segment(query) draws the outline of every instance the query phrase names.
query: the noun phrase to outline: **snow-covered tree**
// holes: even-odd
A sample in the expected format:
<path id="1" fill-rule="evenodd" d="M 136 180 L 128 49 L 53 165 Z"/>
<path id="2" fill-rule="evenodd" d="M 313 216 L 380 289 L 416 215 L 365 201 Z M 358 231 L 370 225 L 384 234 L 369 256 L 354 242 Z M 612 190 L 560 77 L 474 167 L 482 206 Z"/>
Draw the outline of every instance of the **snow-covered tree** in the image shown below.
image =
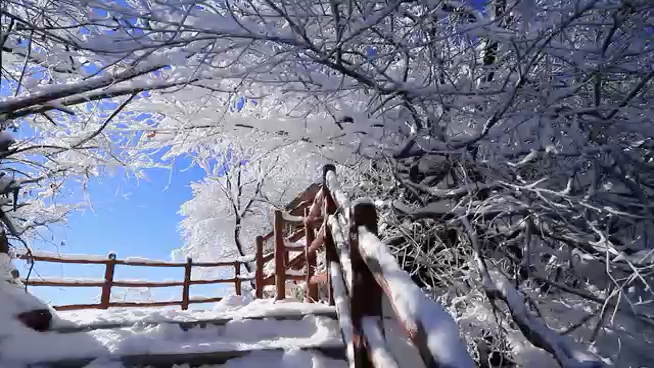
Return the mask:
<path id="1" fill-rule="evenodd" d="M 167 149 L 170 155 L 186 154 L 198 146 L 210 147 L 227 134 L 263 133 L 292 145 L 304 141 L 330 159 L 345 161 L 354 156 L 365 182 L 357 191 L 373 193 L 389 205 L 383 216 L 383 231 L 416 281 L 448 300 L 481 341 L 490 333 L 496 351 L 511 349 L 504 357 L 521 360 L 519 337 L 550 351 L 561 363 L 568 351 L 557 350 L 547 326 L 532 323 L 536 314 L 585 343 L 593 342 L 600 354 L 620 363 L 627 345 L 652 341 L 652 245 L 652 137 L 654 25 L 650 0 L 492 0 L 476 7 L 453 1 L 380 1 L 261 0 L 239 1 L 61 1 L 42 12 L 36 1 L 11 1 L 3 19 L 20 18 L 11 28 L 22 35 L 4 43 L 25 60 L 41 57 L 41 48 L 54 55 L 48 70 L 82 70 L 87 61 L 102 70 L 97 76 L 80 77 L 75 72 L 65 85 L 0 101 L 0 113 L 12 119 L 58 110 L 64 118 L 75 103 L 109 97 L 125 99 L 145 86 L 154 90 L 149 101 L 132 99 L 132 111 L 153 113 L 156 119 L 114 126 L 124 140 L 136 142 L 126 153 Z M 25 39 L 37 40 L 40 49 L 28 54 Z M 610 349 L 619 337 L 622 353 Z M 96 118 L 89 123 L 97 129 L 105 120 Z M 490 318 L 480 323 L 471 310 Z M 538 312 L 525 310 L 522 297 Z M 620 329 L 633 333 L 614 338 Z"/>
<path id="2" fill-rule="evenodd" d="M 185 217 L 181 223 L 181 229 L 186 244 L 174 253 L 200 260 L 230 259 L 254 254 L 255 237 L 270 231 L 272 208 L 282 208 L 301 191 L 305 189 L 318 178 L 320 165 L 319 157 L 306 150 L 299 144 L 283 145 L 281 141 L 259 134 L 250 134 L 246 136 L 222 136 L 222 145 L 207 147 L 197 144 L 193 150 L 193 155 L 208 174 L 201 182 L 192 184 L 193 198 L 182 205 L 180 212 Z"/>

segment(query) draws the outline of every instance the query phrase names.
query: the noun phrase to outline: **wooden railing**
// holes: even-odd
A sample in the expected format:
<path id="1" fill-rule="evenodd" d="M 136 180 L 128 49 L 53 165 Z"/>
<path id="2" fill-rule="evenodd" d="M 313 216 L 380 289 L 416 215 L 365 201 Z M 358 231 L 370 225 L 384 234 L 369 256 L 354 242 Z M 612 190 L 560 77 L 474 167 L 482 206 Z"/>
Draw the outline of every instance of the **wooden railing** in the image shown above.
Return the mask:
<path id="1" fill-rule="evenodd" d="M 340 188 L 333 165 L 325 165 L 323 173 L 323 184 L 313 201 L 299 206 L 292 211 L 275 211 L 273 233 L 257 238 L 256 271 L 257 296 L 262 297 L 264 286 L 275 284 L 277 300 L 286 297 L 286 283 L 287 279 L 306 280 L 306 301 L 318 300 L 316 284 L 324 278 L 314 276 L 316 252 L 325 250 L 326 254 L 329 290 L 329 304 L 335 305 L 343 338 L 347 345 L 347 352 L 351 367 L 399 367 L 398 362 L 391 352 L 384 337 L 382 310 L 382 300 L 385 295 L 398 320 L 403 327 L 427 367 L 473 367 L 474 363 L 458 333 L 457 325 L 448 313 L 437 303 L 429 299 L 402 269 L 386 245 L 381 242 L 377 235 L 377 213 L 374 204 L 368 201 L 358 200 L 352 203 Z M 274 254 L 263 255 L 263 242 L 272 238 L 274 242 Z M 274 275 L 263 275 L 263 264 L 273 259 L 275 264 Z M 303 253 L 289 260 L 289 251 L 301 250 L 294 243 L 304 237 Z M 288 274 L 288 270 L 296 270 L 305 267 L 304 275 Z"/>
<path id="2" fill-rule="evenodd" d="M 144 259 L 129 259 L 125 260 L 117 259 L 115 253 L 110 253 L 106 259 L 82 256 L 78 257 L 61 255 L 25 254 L 17 255 L 19 259 L 34 261 L 71 264 L 93 264 L 105 266 L 104 279 L 90 280 L 68 280 L 37 278 L 32 278 L 22 281 L 29 286 L 87 287 L 101 287 L 100 303 L 94 304 L 80 304 L 55 306 L 55 310 L 106 309 L 113 307 L 156 307 L 180 305 L 183 310 L 187 310 L 190 304 L 201 303 L 211 303 L 221 301 L 221 297 L 204 298 L 190 297 L 190 285 L 234 283 L 236 295 L 241 295 L 241 283 L 251 279 L 240 275 L 241 265 L 247 261 L 239 260 L 223 262 L 194 262 L 189 258 L 185 263 L 159 261 Z M 154 288 L 182 286 L 182 300 L 146 302 L 111 302 L 111 295 L 112 287 Z M 132 266 L 184 268 L 184 281 L 123 281 L 114 279 L 116 265 Z M 234 267 L 234 278 L 226 279 L 192 280 L 191 276 L 193 267 Z"/>

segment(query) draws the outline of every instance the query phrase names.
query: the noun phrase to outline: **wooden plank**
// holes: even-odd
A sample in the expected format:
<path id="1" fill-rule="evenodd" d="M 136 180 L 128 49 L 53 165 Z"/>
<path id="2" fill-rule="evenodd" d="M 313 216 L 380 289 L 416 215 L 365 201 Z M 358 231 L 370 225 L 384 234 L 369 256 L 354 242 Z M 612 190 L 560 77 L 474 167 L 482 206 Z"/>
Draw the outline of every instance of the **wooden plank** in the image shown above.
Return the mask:
<path id="1" fill-rule="evenodd" d="M 256 279 L 255 285 L 256 287 L 255 294 L 256 298 L 260 299 L 263 298 L 264 277 L 263 272 L 264 263 L 263 248 L 263 236 L 257 236 L 255 240 L 256 244 L 256 267 L 255 271 Z"/>
<path id="2" fill-rule="evenodd" d="M 95 309 L 102 309 L 102 305 L 100 304 L 74 304 L 72 305 L 68 305 L 56 306 L 52 307 L 57 311 L 68 311 L 74 310 Z"/>
<path id="3" fill-rule="evenodd" d="M 86 259 L 69 259 L 47 256 L 40 256 L 36 255 L 31 257 L 27 254 L 17 254 L 16 257 L 17 259 L 28 260 L 32 260 L 36 261 L 53 263 L 72 264 L 107 264 L 108 260 L 102 260 L 96 259 L 98 260 Z"/>
<path id="4" fill-rule="evenodd" d="M 193 264 L 192 258 L 187 258 L 187 261 L 185 267 L 182 295 L 181 310 L 187 310 L 189 305 L 190 284 Z"/>
<path id="5" fill-rule="evenodd" d="M 146 302 L 115 302 L 109 303 L 109 307 L 159 307 L 168 306 L 181 305 L 183 301 L 179 300 L 175 300 L 173 301 L 168 301 Z"/>
<path id="6" fill-rule="evenodd" d="M 100 302 L 103 309 L 108 309 L 110 302 L 111 291 L 116 261 L 116 256 L 113 252 L 108 255 L 108 260 L 105 266 L 104 284 L 103 284 L 101 293 Z"/>
<path id="7" fill-rule="evenodd" d="M 187 263 L 183 262 L 169 262 L 147 261 L 140 261 L 132 260 L 128 261 L 124 260 L 117 260 L 115 264 L 130 266 L 162 267 L 185 267 Z M 212 267 L 231 266 L 234 261 L 225 261 L 223 262 L 198 262 L 193 264 L 194 267 Z M 246 262 L 240 262 L 243 263 L 248 263 Z"/>
<path id="8" fill-rule="evenodd" d="M 380 354 L 371 356 L 368 351 L 362 323 L 364 318 L 368 317 L 381 320 L 382 300 L 383 291 L 359 251 L 359 239 L 357 235 L 357 229 L 361 226 L 367 228 L 371 233 L 376 235 L 378 230 L 376 209 L 371 202 L 361 202 L 354 205 L 351 216 L 352 220 L 349 235 L 350 254 L 352 278 L 351 303 L 351 308 L 354 331 L 353 338 L 355 353 L 355 368 L 374 368 L 372 357 Z"/>
<path id="9" fill-rule="evenodd" d="M 113 287 L 147 287 L 149 288 L 164 287 L 183 286 L 183 281 L 145 281 L 141 282 L 133 281 L 123 281 L 117 280 L 119 281 L 113 281 Z"/>
<path id="10" fill-rule="evenodd" d="M 25 260 L 30 259 L 36 261 L 67 264 L 107 264 L 110 260 L 90 259 L 85 259 L 80 257 L 79 259 L 49 256 L 42 256 L 36 255 L 31 257 L 26 254 L 17 254 L 16 258 Z M 151 260 L 125 260 L 115 259 L 115 265 L 155 267 L 185 267 L 185 262 L 170 262 Z M 210 262 L 202 262 L 194 263 L 194 267 L 212 267 L 231 266 L 234 262 L 247 263 L 247 261 L 231 260 L 232 261 Z"/>
<path id="11" fill-rule="evenodd" d="M 235 287 L 235 292 L 237 296 L 241 296 L 241 288 L 240 269 L 240 263 L 236 262 L 234 263 L 235 271 L 235 275 L 234 279 Z"/>
<path id="12" fill-rule="evenodd" d="M 297 252 L 304 251 L 306 246 L 302 245 L 289 244 L 288 243 L 284 245 L 287 251 Z"/>
<path id="13" fill-rule="evenodd" d="M 265 255 L 263 257 L 263 263 L 264 263 L 268 262 L 274 258 L 274 252 L 272 252 Z"/>
<path id="14" fill-rule="evenodd" d="M 68 287 L 102 287 L 105 283 L 102 281 L 70 280 L 29 279 L 31 280 L 22 280 L 25 285 L 32 286 L 45 286 Z M 148 287 L 152 288 L 163 287 L 171 287 L 184 286 L 184 281 L 122 281 L 118 280 L 112 282 L 112 287 Z M 202 284 L 233 283 L 237 282 L 234 277 L 229 279 L 218 279 L 196 280 L 191 280 L 189 285 Z M 252 279 L 245 277 L 240 277 L 240 275 L 238 280 L 242 281 Z"/>
<path id="15" fill-rule="evenodd" d="M 318 302 L 318 286 L 312 283 L 312 279 L 317 263 L 316 252 L 311 252 L 310 247 L 314 239 L 315 235 L 314 229 L 309 225 L 309 221 L 305 220 L 305 250 L 304 248 L 306 264 L 306 277 L 305 281 L 306 285 L 305 290 L 306 288 L 305 302 Z M 309 218 L 309 209 L 305 209 L 305 218 Z"/>
<path id="16" fill-rule="evenodd" d="M 103 287 L 105 283 L 104 281 L 92 281 L 78 280 L 80 281 L 71 280 L 67 281 L 63 280 L 34 279 L 33 279 L 28 280 L 21 280 L 25 285 L 32 286 L 45 286 L 68 287 Z"/>
<path id="17" fill-rule="evenodd" d="M 217 302 L 219 302 L 224 298 L 220 297 L 207 298 L 199 297 L 191 297 L 189 301 L 190 304 L 212 303 Z"/>
<path id="18" fill-rule="evenodd" d="M 228 283 L 234 283 L 236 282 L 236 278 L 232 278 L 228 279 L 218 279 L 198 280 L 192 280 L 188 283 L 191 285 L 202 285 L 207 284 Z"/>
<path id="19" fill-rule="evenodd" d="M 297 242 L 299 240 L 303 237 L 304 237 L 304 229 L 299 229 L 285 238 L 285 241 L 291 243 Z"/>
<path id="20" fill-rule="evenodd" d="M 285 258 L 287 252 L 284 245 L 283 230 L 283 220 L 281 211 L 277 210 L 274 213 L 274 230 L 275 236 L 274 241 L 275 263 L 275 270 L 276 300 L 282 300 L 286 298 L 285 285 Z"/>

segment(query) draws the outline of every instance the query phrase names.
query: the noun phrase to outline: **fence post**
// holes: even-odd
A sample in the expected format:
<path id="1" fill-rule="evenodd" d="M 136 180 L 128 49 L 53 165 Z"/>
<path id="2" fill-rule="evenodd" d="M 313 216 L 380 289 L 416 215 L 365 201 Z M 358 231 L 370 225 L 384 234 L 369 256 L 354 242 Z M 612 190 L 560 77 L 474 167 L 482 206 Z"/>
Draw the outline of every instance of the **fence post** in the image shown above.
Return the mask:
<path id="1" fill-rule="evenodd" d="M 263 273 L 263 236 L 256 236 L 256 268 L 255 272 L 256 282 L 256 298 L 260 299 L 263 298 L 263 290 L 264 286 L 263 284 L 264 280 Z"/>
<path id="2" fill-rule="evenodd" d="M 235 272 L 235 291 L 236 295 L 240 296 L 241 294 L 241 285 L 240 272 L 241 264 L 238 260 L 234 262 Z"/>
<path id="3" fill-rule="evenodd" d="M 323 166 L 323 182 L 322 189 L 324 192 L 324 201 L 322 214 L 325 227 L 325 244 L 326 258 L 328 277 L 328 301 L 330 306 L 335 306 L 331 275 L 331 262 L 339 262 L 334 242 L 327 224 L 328 216 L 336 212 L 336 207 L 328 187 L 326 176 L 329 171 L 335 171 L 335 166 L 331 164 L 327 164 Z"/>
<path id="4" fill-rule="evenodd" d="M 335 305 L 334 293 L 332 285 L 331 270 L 331 262 L 340 262 L 336 253 L 336 249 L 332 235 L 331 231 L 327 226 L 325 229 L 325 246 L 327 266 L 328 278 L 327 276 L 328 286 L 328 302 L 331 307 Z"/>
<path id="5" fill-rule="evenodd" d="M 282 300 L 286 298 L 285 283 L 286 270 L 285 259 L 286 249 L 283 236 L 283 221 L 282 212 L 279 210 L 275 210 L 274 215 L 274 246 L 275 268 L 276 294 L 276 300 Z"/>
<path id="6" fill-rule="evenodd" d="M 332 214 L 336 212 L 336 205 L 331 194 L 327 185 L 327 172 L 331 171 L 335 172 L 335 166 L 332 164 L 326 164 L 323 168 L 323 189 L 325 192 L 325 202 L 327 203 L 327 207 L 323 216 L 327 216 L 328 214 Z"/>
<path id="7" fill-rule="evenodd" d="M 306 269 L 305 302 L 318 301 L 318 291 L 317 284 L 312 284 L 312 277 L 314 273 L 316 265 L 316 252 L 310 253 L 309 249 L 315 238 L 315 232 L 309 220 L 309 209 L 305 209 L 304 213 L 305 217 L 304 221 L 305 233 L 305 259 Z"/>
<path id="8" fill-rule="evenodd" d="M 182 310 L 187 310 L 189 306 L 190 302 L 190 287 L 192 268 L 192 258 L 187 258 L 185 267 L 185 271 L 183 285 L 182 298 L 182 302 L 181 306 Z"/>
<path id="9" fill-rule="evenodd" d="M 116 258 L 116 253 L 108 253 L 108 260 L 105 265 L 104 285 L 102 286 L 100 305 L 101 309 L 108 309 L 110 305 L 111 290 L 113 282 L 115 268 Z"/>
<path id="10" fill-rule="evenodd" d="M 373 316 L 381 318 L 382 298 L 382 290 L 362 257 L 359 247 L 358 228 L 363 225 L 367 230 L 376 235 L 378 231 L 376 210 L 373 202 L 354 202 L 350 218 L 350 253 L 352 264 L 353 279 L 351 299 L 351 309 L 354 328 L 353 341 L 355 349 L 355 367 L 372 367 L 366 348 L 361 323 L 363 316 Z"/>

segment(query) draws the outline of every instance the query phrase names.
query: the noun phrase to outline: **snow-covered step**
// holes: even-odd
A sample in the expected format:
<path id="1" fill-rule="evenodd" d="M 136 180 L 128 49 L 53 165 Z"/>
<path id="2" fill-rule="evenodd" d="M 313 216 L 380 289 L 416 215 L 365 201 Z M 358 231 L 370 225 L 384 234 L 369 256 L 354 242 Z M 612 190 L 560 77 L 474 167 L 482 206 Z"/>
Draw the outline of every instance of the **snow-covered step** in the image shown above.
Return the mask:
<path id="1" fill-rule="evenodd" d="M 221 364 L 230 359 L 246 356 L 254 352 L 265 351 L 276 351 L 280 354 L 296 350 L 311 350 L 325 359 L 338 360 L 344 358 L 344 346 L 339 333 L 338 322 L 329 316 L 318 316 L 309 314 L 298 320 L 269 318 L 261 319 L 233 319 L 221 325 L 198 326 L 183 330 L 177 324 L 163 323 L 154 325 L 137 323 L 131 326 L 111 329 L 98 329 L 86 332 L 57 333 L 53 332 L 31 335 L 30 346 L 19 344 L 11 347 L 11 341 L 3 342 L 2 366 L 20 367 L 30 364 L 46 367 L 84 367 L 92 361 L 100 359 L 90 367 L 105 367 L 99 362 L 112 363 L 123 362 L 125 367 L 144 367 L 150 365 L 157 367 L 171 367 L 175 364 L 189 363 L 196 367 L 205 364 Z"/>
<path id="2" fill-rule="evenodd" d="M 318 352 L 307 350 L 292 350 L 288 351 L 256 351 L 239 358 L 230 359 L 226 365 L 204 365 L 200 368 L 255 368 L 259 367 L 272 368 L 345 368 L 349 365 L 343 360 L 330 358 Z M 194 366 L 190 364 L 173 365 L 174 368 L 189 368 Z"/>
<path id="3" fill-rule="evenodd" d="M 254 368 L 260 367 L 299 368 L 321 368 L 325 367 L 344 368 L 348 366 L 343 347 L 319 347 L 301 346 L 290 349 L 280 349 L 260 348 L 203 353 L 131 355 L 119 357 L 110 357 L 69 359 L 53 362 L 30 364 L 29 368 L 95 368 L 175 368 L 198 367 L 204 368 L 215 367 L 227 368 L 240 367 Z"/>
<path id="4" fill-rule="evenodd" d="M 195 327 L 218 326 L 224 325 L 236 318 L 226 316 L 221 317 L 183 321 L 172 319 L 147 319 L 135 321 L 124 320 L 114 321 L 107 321 L 85 324 L 68 324 L 56 327 L 53 330 L 60 333 L 66 333 L 81 332 L 104 329 L 109 329 L 126 328 L 136 325 L 143 326 L 163 324 L 174 325 L 185 331 Z M 279 312 L 281 313 L 271 313 L 264 315 L 254 315 L 240 316 L 235 319 L 241 319 L 260 320 L 264 319 L 285 320 L 300 320 L 308 316 L 322 317 L 336 319 L 337 315 L 335 309 L 313 311 L 296 313 Z"/>

